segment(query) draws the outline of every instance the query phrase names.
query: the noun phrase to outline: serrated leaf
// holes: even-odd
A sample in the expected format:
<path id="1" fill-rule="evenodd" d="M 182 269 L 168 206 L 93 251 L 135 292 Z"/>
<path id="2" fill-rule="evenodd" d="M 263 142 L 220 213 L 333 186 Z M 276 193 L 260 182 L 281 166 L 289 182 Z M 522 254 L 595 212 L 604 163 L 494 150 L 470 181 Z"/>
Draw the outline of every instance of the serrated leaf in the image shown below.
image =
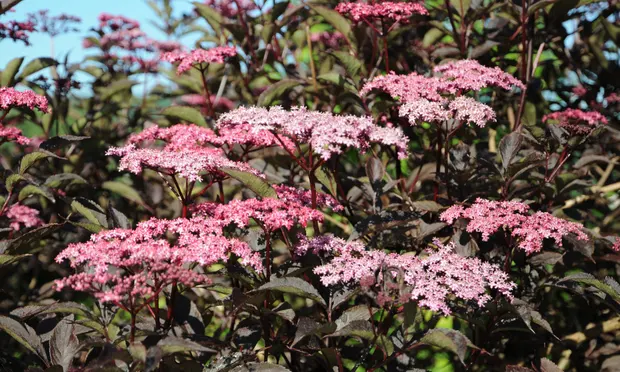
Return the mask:
<path id="1" fill-rule="evenodd" d="M 138 192 L 133 187 L 121 182 L 117 181 L 107 181 L 102 184 L 102 188 L 112 192 L 116 193 L 126 199 L 137 203 L 143 205 L 144 201 Z"/>
<path id="2" fill-rule="evenodd" d="M 56 136 L 42 142 L 39 146 L 40 149 L 43 149 L 48 151 L 52 151 L 72 143 L 78 142 L 91 138 L 86 136 L 62 135 L 60 136 Z"/>
<path id="3" fill-rule="evenodd" d="M 348 75 L 352 78 L 356 78 L 363 66 L 360 60 L 359 60 L 348 52 L 344 51 L 336 51 L 331 53 L 340 63 L 345 69 Z"/>
<path id="4" fill-rule="evenodd" d="M 6 189 L 10 192 L 14 189 L 15 184 L 16 184 L 21 181 L 27 181 L 25 177 L 24 178 L 22 174 L 13 174 L 9 176 L 8 176 L 5 181 L 5 185 Z"/>
<path id="5" fill-rule="evenodd" d="M 341 330 L 353 321 L 357 321 L 361 320 L 366 321 L 370 319 L 371 315 L 368 306 L 364 305 L 358 305 L 350 308 L 343 312 L 341 316 L 335 321 L 336 327 L 336 332 Z"/>
<path id="6" fill-rule="evenodd" d="M 172 106 L 165 108 L 162 112 L 163 115 L 176 118 L 186 122 L 195 124 L 203 127 L 207 127 L 207 123 L 200 111 L 194 108 L 185 106 Z"/>
<path id="7" fill-rule="evenodd" d="M 72 173 L 61 173 L 59 174 L 55 174 L 49 177 L 45 180 L 44 185 L 51 188 L 56 188 L 60 187 L 63 183 L 67 182 L 72 185 L 75 184 L 87 184 L 87 181 L 82 177 L 76 174 Z"/>
<path id="8" fill-rule="evenodd" d="M 309 283 L 300 278 L 292 277 L 285 277 L 281 278 L 272 278 L 270 282 L 264 284 L 254 291 L 262 291 L 269 290 L 292 294 L 302 297 L 310 299 L 326 307 L 326 303 L 317 290 Z"/>
<path id="9" fill-rule="evenodd" d="M 56 202 L 53 193 L 47 187 L 43 186 L 38 186 L 30 184 L 23 187 L 20 191 L 18 195 L 18 201 L 21 201 L 29 197 L 34 195 L 38 195 L 42 196 L 46 198 L 52 202 Z"/>
<path id="10" fill-rule="evenodd" d="M 428 331 L 419 342 L 432 346 L 433 346 L 455 353 L 463 365 L 465 358 L 468 347 L 475 347 L 467 337 L 457 330 L 439 328 Z"/>
<path id="11" fill-rule="evenodd" d="M 266 181 L 259 177 L 251 173 L 242 171 L 236 169 L 228 168 L 222 168 L 221 171 L 227 174 L 231 177 L 237 180 L 242 183 L 259 196 L 264 197 L 277 198 L 277 194 L 273 188 Z"/>
<path id="12" fill-rule="evenodd" d="M 502 138 L 499 144 L 499 148 L 500 154 L 502 158 L 502 168 L 505 173 L 509 166 L 515 158 L 521 147 L 522 141 L 522 135 L 518 132 L 512 132 Z"/>
<path id="13" fill-rule="evenodd" d="M 31 327 L 24 323 L 23 324 L 11 318 L 0 315 L 0 330 L 4 331 L 14 339 L 30 351 L 38 356 L 47 364 L 48 364 L 46 353 L 40 338 Z"/>
<path id="14" fill-rule="evenodd" d="M 35 241 L 38 242 L 43 238 L 59 229 L 64 224 L 50 224 L 34 229 L 30 230 L 14 239 L 10 240 L 6 246 L 4 252 L 0 252 L 11 255 L 17 255 L 29 253 L 29 250 L 25 248 Z"/>
<path id="15" fill-rule="evenodd" d="M 334 10 L 322 6 L 316 5 L 308 4 L 312 10 L 313 10 L 322 17 L 338 31 L 342 33 L 345 37 L 349 43 L 351 48 L 355 50 L 357 49 L 356 43 L 353 34 L 351 30 L 351 26 L 347 19 Z"/>
<path id="16" fill-rule="evenodd" d="M 212 349 L 203 346 L 195 342 L 185 339 L 173 336 L 169 336 L 157 342 L 157 346 L 163 351 L 164 355 L 168 355 L 181 352 L 193 351 L 213 353 L 216 353 L 216 351 Z"/>
<path id="17" fill-rule="evenodd" d="M 21 160 L 20 165 L 19 174 L 25 174 L 28 169 L 33 166 L 36 162 L 40 160 L 52 156 L 49 154 L 44 152 L 36 151 L 35 151 L 24 156 Z"/>
<path id="18" fill-rule="evenodd" d="M 131 80 L 127 79 L 122 79 L 124 80 L 119 80 L 112 83 L 108 86 L 101 89 L 99 93 L 100 93 L 100 100 L 104 102 L 108 101 L 114 96 L 122 92 L 130 91 L 133 86 L 137 84 L 137 83 Z"/>
<path id="19" fill-rule="evenodd" d="M 4 87 L 8 87 L 12 86 L 15 80 L 15 76 L 16 76 L 24 60 L 24 57 L 17 57 L 8 62 L 4 69 L 0 74 L 1 78 L 0 79 L 0 86 Z"/>
<path id="20" fill-rule="evenodd" d="M 577 273 L 565 277 L 559 280 L 558 283 L 561 283 L 569 281 L 579 283 L 586 284 L 592 286 L 613 298 L 615 301 L 620 302 L 620 292 L 616 291 L 613 287 L 606 283 L 600 281 L 590 274 L 586 273 Z"/>
<path id="21" fill-rule="evenodd" d="M 131 229 L 131 224 L 125 214 L 112 207 L 111 204 L 108 204 L 108 209 L 107 213 L 108 221 L 108 227 L 113 228 Z"/>
<path id="22" fill-rule="evenodd" d="M 57 66 L 58 62 L 51 58 L 41 57 L 42 58 L 37 58 L 29 62 L 24 68 L 19 75 L 16 80 L 20 81 L 31 75 L 44 69 L 53 66 Z"/>
<path id="23" fill-rule="evenodd" d="M 335 179 L 331 172 L 327 169 L 322 167 L 318 167 L 315 171 L 314 175 L 319 182 L 328 189 L 331 195 L 336 198 L 337 196 L 337 184 Z"/>
<path id="24" fill-rule="evenodd" d="M 75 325 L 70 321 L 65 318 L 58 323 L 52 332 L 49 344 L 49 348 L 50 360 L 52 365 L 60 365 L 64 371 L 69 371 L 72 364 L 73 358 L 80 348 L 80 344 L 75 332 Z"/>
<path id="25" fill-rule="evenodd" d="M 20 260 L 27 257 L 31 256 L 30 254 L 16 255 L 8 255 L 0 254 L 0 267 L 9 265 L 19 261 Z"/>
<path id="26" fill-rule="evenodd" d="M 283 79 L 273 84 L 260 94 L 258 101 L 258 106 L 269 106 L 279 99 L 283 94 L 292 89 L 299 86 L 304 85 L 303 81 L 291 79 Z"/>
<path id="27" fill-rule="evenodd" d="M 77 200 L 73 200 L 71 203 L 71 207 L 74 211 L 78 213 L 84 217 L 90 222 L 96 225 L 102 226 L 103 227 L 107 227 L 106 222 L 106 218 L 104 214 L 98 211 L 89 208 L 84 204 Z"/>

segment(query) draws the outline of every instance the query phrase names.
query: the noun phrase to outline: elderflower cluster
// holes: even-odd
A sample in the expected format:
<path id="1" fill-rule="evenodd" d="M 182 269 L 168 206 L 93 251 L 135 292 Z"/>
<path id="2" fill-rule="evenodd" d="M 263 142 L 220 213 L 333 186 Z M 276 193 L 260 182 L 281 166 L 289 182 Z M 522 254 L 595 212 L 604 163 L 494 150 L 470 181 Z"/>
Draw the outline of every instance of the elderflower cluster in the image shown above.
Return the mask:
<path id="1" fill-rule="evenodd" d="M 579 109 L 566 109 L 566 110 L 545 115 L 542 120 L 544 123 L 553 122 L 565 129 L 570 133 L 574 135 L 587 135 L 599 126 L 608 124 L 607 119 L 601 114 L 597 112 L 586 112 Z"/>
<path id="2" fill-rule="evenodd" d="M 452 313 L 448 303 L 450 299 L 455 298 L 467 301 L 475 301 L 479 306 L 483 306 L 492 298 L 487 292 L 487 288 L 495 289 L 511 300 L 514 284 L 509 281 L 508 275 L 499 268 L 476 258 L 468 258 L 458 255 L 454 250 L 454 244 L 443 245 L 438 241 L 433 242 L 440 248 L 436 251 L 429 251 L 426 258 L 409 254 L 386 253 L 379 250 L 367 250 L 360 241 L 347 242 L 329 235 L 310 240 L 304 239 L 297 248 L 297 255 L 312 251 L 316 253 L 326 253 L 332 256 L 329 262 L 313 269 L 325 286 L 342 285 L 358 285 L 378 291 L 380 302 L 392 301 L 392 297 L 396 295 L 399 302 L 416 301 L 420 306 L 448 314 Z"/>
<path id="3" fill-rule="evenodd" d="M 374 2 L 369 4 L 361 2 L 349 3 L 340 3 L 336 6 L 335 10 L 344 15 L 348 15 L 353 20 L 357 22 L 365 20 L 366 22 L 380 19 L 385 20 L 390 20 L 394 22 L 399 22 L 404 24 L 408 23 L 410 18 L 416 14 L 425 15 L 429 13 L 423 5 L 415 2 L 398 2 L 384 1 L 382 2 Z"/>
<path id="4" fill-rule="evenodd" d="M 183 52 L 179 51 L 166 53 L 162 54 L 162 60 L 172 63 L 179 63 L 177 69 L 177 73 L 180 74 L 189 70 L 195 65 L 215 63 L 224 63 L 228 57 L 229 58 L 236 56 L 237 52 L 234 47 L 223 46 L 217 47 L 208 50 L 198 49 L 193 50 L 190 52 Z"/>
<path id="5" fill-rule="evenodd" d="M 519 241 L 519 247 L 529 254 L 541 251 L 545 239 L 553 239 L 558 246 L 562 246 L 562 237 L 572 233 L 580 240 L 588 240 L 588 236 L 582 231 L 583 225 L 555 217 L 548 213 L 542 212 L 537 212 L 531 215 L 528 212 L 530 207 L 517 201 L 492 201 L 479 198 L 469 207 L 464 207 L 460 205 L 455 205 L 449 208 L 441 214 L 440 219 L 449 224 L 453 224 L 458 219 L 463 218 L 468 220 L 467 231 L 481 233 L 483 241 L 488 241 L 491 235 L 502 229 L 510 231 L 511 235 Z"/>

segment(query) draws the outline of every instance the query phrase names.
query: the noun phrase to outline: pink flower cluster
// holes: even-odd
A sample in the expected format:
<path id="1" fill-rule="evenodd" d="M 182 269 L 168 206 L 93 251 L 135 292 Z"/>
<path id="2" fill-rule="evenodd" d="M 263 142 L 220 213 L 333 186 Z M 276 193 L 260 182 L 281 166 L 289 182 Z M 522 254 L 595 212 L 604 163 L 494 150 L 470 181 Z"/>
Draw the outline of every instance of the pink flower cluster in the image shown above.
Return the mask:
<path id="1" fill-rule="evenodd" d="M 252 133 L 257 134 L 263 131 L 269 131 L 275 134 L 278 138 L 285 137 L 298 144 L 309 144 L 314 152 L 325 160 L 336 154 L 340 154 L 347 148 L 353 147 L 363 151 L 368 149 L 373 142 L 389 146 L 395 146 L 401 158 L 406 157 L 408 140 L 399 128 L 384 128 L 375 125 L 370 117 L 344 116 L 334 115 L 327 112 L 310 111 L 303 107 L 296 107 L 289 111 L 277 106 L 268 109 L 259 107 L 242 107 L 221 116 L 216 124 L 220 128 L 228 128 L 243 125 L 250 125 Z M 287 146 L 283 141 L 280 146 Z"/>
<path id="2" fill-rule="evenodd" d="M 325 286 L 338 285 L 359 285 L 368 289 L 378 290 L 381 305 L 396 296 L 399 302 L 416 301 L 420 306 L 448 314 L 452 313 L 448 303 L 453 297 L 467 301 L 476 301 L 479 306 L 483 306 L 492 298 L 487 292 L 487 288 L 496 289 L 511 300 L 514 285 L 500 268 L 475 258 L 466 258 L 455 253 L 453 243 L 444 246 L 438 241 L 434 242 L 440 250 L 430 252 L 423 258 L 409 254 L 386 253 L 379 250 L 367 250 L 360 241 L 347 242 L 342 239 L 327 235 L 310 240 L 303 240 L 297 250 L 298 255 L 311 250 L 317 253 L 331 253 L 332 261 L 313 269 Z"/>
<path id="3" fill-rule="evenodd" d="M 381 90 L 400 100 L 402 105 L 399 110 L 400 117 L 407 117 L 410 123 L 417 123 L 421 121 L 435 122 L 453 119 L 476 124 L 480 127 L 484 127 L 488 121 L 495 121 L 495 113 L 490 107 L 462 94 L 468 91 L 478 91 L 486 87 L 493 86 L 509 89 L 514 86 L 524 89 L 524 85 L 519 80 L 495 67 L 491 68 L 483 66 L 474 60 L 461 60 L 437 66 L 434 71 L 441 76 L 427 77 L 414 73 L 407 75 L 390 74 L 377 77 L 364 85 L 360 91 L 360 95 L 364 95 L 373 90 Z"/>
<path id="4" fill-rule="evenodd" d="M 413 2 L 398 2 L 384 1 L 382 2 L 374 2 L 370 4 L 360 2 L 352 3 L 340 3 L 336 6 L 335 10 L 344 15 L 349 15 L 351 19 L 357 22 L 364 20 L 368 22 L 374 20 L 380 19 L 385 20 L 391 20 L 394 22 L 399 22 L 404 24 L 408 23 L 410 18 L 415 14 L 427 15 L 428 11 L 421 4 Z"/>
<path id="5" fill-rule="evenodd" d="M 4 23 L 0 22 L 0 40 L 7 38 L 9 38 L 15 41 L 21 41 L 26 45 L 30 45 L 29 40 L 29 33 L 36 31 L 34 23 L 30 21 L 21 22 L 17 21 L 11 21 Z"/>
<path id="6" fill-rule="evenodd" d="M 258 8 L 254 0 L 205 0 L 204 4 L 209 6 L 215 9 L 222 15 L 229 18 L 235 18 L 241 11 L 241 14 L 245 14 L 250 11 L 258 9 Z"/>
<path id="7" fill-rule="evenodd" d="M 8 110 L 14 107 L 27 107 L 33 110 L 36 108 L 44 112 L 48 112 L 48 102 L 46 98 L 29 90 L 25 91 L 19 91 L 11 87 L 0 87 L 0 109 L 4 110 Z"/>
<path id="8" fill-rule="evenodd" d="M 559 126 L 566 129 L 570 133 L 574 135 L 586 135 L 592 131 L 600 125 L 606 125 L 608 122 L 605 116 L 597 112 L 585 112 L 579 109 L 566 109 L 566 110 L 545 115 L 542 120 L 545 123 L 550 121 L 555 123 Z"/>
<path id="9" fill-rule="evenodd" d="M 25 145 L 30 144 L 30 139 L 22 135 L 22 131 L 20 129 L 13 127 L 6 127 L 0 124 L 0 141 L 15 141 L 21 145 Z"/>
<path id="10" fill-rule="evenodd" d="M 174 52 L 164 53 L 161 58 L 162 60 L 173 63 L 179 63 L 177 69 L 177 73 L 180 74 L 189 70 L 195 65 L 215 63 L 225 63 L 226 59 L 237 55 L 237 50 L 233 47 L 221 46 L 223 47 L 216 47 L 208 50 L 198 49 L 193 50 L 190 52 L 184 52 L 178 51 Z"/>
<path id="11" fill-rule="evenodd" d="M 6 217 L 10 219 L 10 228 L 16 231 L 20 231 L 20 226 L 27 228 L 43 225 L 43 221 L 39 217 L 39 211 L 35 209 L 19 204 L 13 204 L 8 208 L 6 213 Z"/>
<path id="12" fill-rule="evenodd" d="M 99 24 L 99 28 L 104 29 L 102 28 L 109 27 L 112 31 L 116 31 L 120 29 L 126 29 L 128 30 L 133 29 L 140 28 L 139 22 L 121 15 L 114 15 L 107 13 L 102 13 L 98 16 Z"/>
<path id="13" fill-rule="evenodd" d="M 285 202 L 295 203 L 310 207 L 312 204 L 312 196 L 310 191 L 290 186 L 282 185 L 273 185 L 274 190 L 275 189 L 279 199 Z M 337 212 L 345 209 L 340 205 L 338 201 L 328 194 L 321 193 L 317 193 L 317 207 L 327 207 Z"/>
<path id="14" fill-rule="evenodd" d="M 76 290 L 90 292 L 103 302 L 144 299 L 152 296 L 159 292 L 163 286 L 176 282 L 189 286 L 211 283 L 207 276 L 190 269 L 188 265 L 197 263 L 204 266 L 227 260 L 231 254 L 238 256 L 241 263 L 257 270 L 262 270 L 261 258 L 245 243 L 236 239 L 228 239 L 223 234 L 223 221 L 201 217 L 195 217 L 190 219 L 161 220 L 153 219 L 139 223 L 135 230 L 118 229 L 101 232 L 92 236 L 89 242 L 71 244 L 55 258 L 58 263 L 69 259 L 73 268 L 82 268 L 83 272 L 67 277 L 56 282 L 58 291 L 66 287 Z M 174 245 L 168 239 L 169 235 L 174 237 Z"/>
<path id="15" fill-rule="evenodd" d="M 323 45 L 327 47 L 332 49 L 336 49 L 346 40 L 344 36 L 341 32 L 334 32 L 322 31 L 324 32 L 314 33 L 311 36 L 311 41 L 314 43 L 318 43 L 319 45 Z"/>
<path id="16" fill-rule="evenodd" d="M 313 221 L 323 221 L 323 213 L 298 203 L 271 198 L 265 198 L 261 200 L 257 199 L 233 200 L 226 204 L 205 203 L 195 206 L 195 213 L 213 218 L 228 224 L 234 224 L 241 228 L 245 228 L 249 226 L 250 220 L 253 220 L 267 232 L 272 232 L 282 228 L 289 229 L 298 224 L 304 226 Z"/>
<path id="17" fill-rule="evenodd" d="M 468 219 L 467 232 L 480 232 L 483 241 L 488 241 L 491 235 L 502 229 L 506 231 L 510 230 L 512 236 L 519 241 L 519 247 L 529 254 L 542 251 L 544 239 L 553 239 L 558 246 L 562 246 L 562 237 L 572 233 L 580 240 L 588 240 L 588 236 L 582 231 L 583 225 L 555 217 L 548 213 L 542 212 L 537 212 L 531 215 L 528 212 L 530 207 L 520 202 L 512 201 L 492 201 L 479 198 L 468 208 L 459 205 L 455 205 L 449 208 L 441 214 L 440 219 L 448 224 L 452 224 L 459 218 Z"/>

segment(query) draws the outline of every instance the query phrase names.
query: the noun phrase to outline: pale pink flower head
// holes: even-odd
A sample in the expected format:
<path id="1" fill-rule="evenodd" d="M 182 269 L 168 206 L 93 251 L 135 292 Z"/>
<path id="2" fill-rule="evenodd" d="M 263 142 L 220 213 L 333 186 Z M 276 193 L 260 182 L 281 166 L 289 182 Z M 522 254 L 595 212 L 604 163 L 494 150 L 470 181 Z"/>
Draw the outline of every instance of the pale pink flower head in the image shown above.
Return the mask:
<path id="1" fill-rule="evenodd" d="M 22 131 L 20 129 L 13 127 L 6 127 L 0 124 L 0 142 L 5 141 L 10 142 L 14 141 L 21 145 L 27 145 L 31 143 L 30 139 L 22 135 Z"/>
<path id="2" fill-rule="evenodd" d="M 492 235 L 502 229 L 514 237 L 519 242 L 518 246 L 528 254 L 542 251 L 544 239 L 553 239 L 558 246 L 562 246 L 562 237 L 571 234 L 575 234 L 578 240 L 588 241 L 588 236 L 582 231 L 583 225 L 555 217 L 548 213 L 538 212 L 530 215 L 528 206 L 520 202 L 512 201 L 492 201 L 479 198 L 469 207 L 455 205 L 449 208 L 441 214 L 440 219 L 448 224 L 453 224 L 457 219 L 462 218 L 468 220 L 466 230 L 471 233 L 476 232 L 481 234 L 483 241 L 488 241 Z"/>
<path id="3" fill-rule="evenodd" d="M 386 253 L 378 250 L 366 250 L 361 242 L 348 242 L 332 236 L 323 236 L 310 241 L 304 240 L 297 251 L 302 253 L 310 250 L 324 252 L 331 249 L 332 261 L 313 269 L 325 286 L 335 285 L 362 286 L 381 294 L 380 301 L 384 303 L 391 302 L 393 297 L 399 302 L 416 301 L 420 306 L 447 314 L 452 312 L 448 304 L 454 298 L 466 301 L 475 301 L 479 306 L 483 306 L 492 298 L 487 292 L 487 288 L 495 289 L 510 300 L 515 285 L 509 281 L 508 275 L 499 268 L 476 258 L 466 258 L 457 254 L 453 243 L 444 246 L 439 241 L 435 241 L 439 251 L 431 251 L 423 258 L 409 254 Z"/>
<path id="4" fill-rule="evenodd" d="M 284 185 L 273 185 L 274 190 L 275 189 L 279 199 L 286 202 L 294 203 L 309 207 L 312 207 L 312 196 L 311 191 Z M 326 207 L 338 212 L 345 209 L 338 202 L 338 201 L 328 194 L 317 192 L 316 199 L 317 197 L 317 207 L 321 208 Z"/>
<path id="5" fill-rule="evenodd" d="M 580 97 L 582 97 L 586 95 L 587 93 L 587 89 L 581 85 L 579 85 L 572 88 L 572 92 L 575 96 Z"/>
<path id="6" fill-rule="evenodd" d="M 360 96 L 363 96 L 374 90 L 384 91 L 404 103 L 411 102 L 415 102 L 423 99 L 428 101 L 439 102 L 445 98 L 442 95 L 446 90 L 444 82 L 438 78 L 434 77 L 427 77 L 414 73 L 406 75 L 399 75 L 392 73 L 374 78 L 365 84 L 359 92 Z"/>
<path id="7" fill-rule="evenodd" d="M 319 211 L 295 202 L 272 198 L 261 199 L 233 200 L 226 204 L 203 203 L 195 207 L 195 213 L 213 218 L 228 224 L 234 224 L 241 228 L 249 227 L 251 219 L 257 222 L 259 226 L 268 232 L 272 232 L 282 228 L 289 229 L 298 224 L 304 226 L 313 221 L 323 221 L 323 213 Z"/>
<path id="8" fill-rule="evenodd" d="M 162 60 L 172 63 L 179 63 L 177 69 L 177 73 L 180 74 L 189 70 L 196 65 L 216 63 L 220 64 L 225 63 L 227 59 L 236 56 L 237 52 L 234 47 L 220 46 L 208 50 L 200 49 L 196 49 L 189 52 L 183 52 L 179 51 L 175 52 L 163 53 L 161 57 Z"/>
<path id="9" fill-rule="evenodd" d="M 605 100 L 609 103 L 615 103 L 620 102 L 620 95 L 618 95 L 618 94 L 614 92 L 605 97 Z"/>
<path id="10" fill-rule="evenodd" d="M 43 221 L 39 217 L 39 211 L 35 209 L 19 204 L 13 204 L 8 208 L 6 213 L 6 217 L 10 219 L 10 228 L 16 231 L 19 231 L 21 226 L 27 228 L 39 226 L 43 224 Z"/>
<path id="11" fill-rule="evenodd" d="M 545 115 L 542 120 L 545 123 L 550 122 L 554 123 L 563 128 L 573 135 L 586 135 L 588 134 L 601 125 L 606 125 L 608 122 L 605 116 L 597 112 L 586 112 L 579 109 L 566 109 L 566 110 Z"/>
<path id="12" fill-rule="evenodd" d="M 112 31 L 116 31 L 120 29 L 124 29 L 129 30 L 136 29 L 140 28 L 140 23 L 137 21 L 127 17 L 120 15 L 114 15 L 107 13 L 101 13 L 98 17 L 99 22 L 99 27 L 102 29 L 108 26 Z"/>
<path id="13" fill-rule="evenodd" d="M 485 127 L 487 122 L 494 122 L 496 119 L 495 113 L 492 108 L 469 97 L 460 96 L 449 102 L 448 108 L 453 112 L 453 118 L 456 120 L 473 123 L 482 128 Z"/>
<path id="14" fill-rule="evenodd" d="M 381 1 L 383 2 L 364 3 L 362 2 L 340 3 L 336 6 L 335 10 L 344 15 L 348 15 L 354 22 L 365 21 L 370 22 L 376 20 L 390 20 L 394 22 L 399 22 L 404 24 L 408 23 L 411 17 L 418 14 L 427 16 L 428 12 L 424 6 L 416 2 L 401 2 Z"/>
<path id="15" fill-rule="evenodd" d="M 15 107 L 27 107 L 32 110 L 37 109 L 44 112 L 48 112 L 48 102 L 45 96 L 39 95 L 34 92 L 29 90 L 23 91 L 19 91 L 11 87 L 0 87 L 0 109 L 5 111 Z"/>
<path id="16" fill-rule="evenodd" d="M 485 67 L 475 60 L 466 59 L 442 64 L 434 68 L 434 72 L 441 75 L 443 80 L 448 83 L 448 89 L 455 92 L 460 91 L 467 91 L 469 90 L 478 91 L 485 87 L 496 86 L 509 90 L 513 87 L 517 87 L 523 90 L 525 86 L 521 81 L 497 67 Z"/>
<path id="17" fill-rule="evenodd" d="M 55 258 L 58 263 L 69 260 L 73 268 L 84 269 L 82 272 L 57 281 L 57 290 L 67 287 L 80 291 L 92 292 L 99 300 L 106 302 L 140 298 L 144 300 L 159 292 L 164 286 L 176 282 L 189 287 L 210 282 L 208 277 L 189 268 L 192 263 L 207 266 L 227 260 L 233 254 L 239 257 L 241 263 L 258 270 L 263 270 L 260 256 L 245 243 L 236 239 L 228 239 L 223 234 L 223 224 L 219 221 L 202 217 L 195 217 L 191 219 L 160 220 L 153 219 L 139 223 L 135 230 L 121 229 L 103 231 L 92 236 L 89 242 L 71 244 Z M 168 237 L 174 237 L 172 244 Z"/>
<path id="18" fill-rule="evenodd" d="M 296 107 L 289 111 L 277 106 L 268 109 L 260 107 L 242 107 L 221 116 L 216 124 L 219 128 L 243 125 L 250 125 L 254 133 L 266 130 L 271 132 L 279 138 L 288 137 L 292 142 L 301 143 L 306 143 L 312 146 L 312 151 L 326 161 L 334 155 L 342 153 L 347 148 L 356 148 L 362 151 L 367 150 L 373 142 L 390 146 L 395 145 L 401 158 L 407 157 L 407 139 L 399 128 L 383 128 L 375 125 L 370 117 L 360 117 L 349 115 L 336 115 L 326 112 L 310 111 L 303 107 Z"/>

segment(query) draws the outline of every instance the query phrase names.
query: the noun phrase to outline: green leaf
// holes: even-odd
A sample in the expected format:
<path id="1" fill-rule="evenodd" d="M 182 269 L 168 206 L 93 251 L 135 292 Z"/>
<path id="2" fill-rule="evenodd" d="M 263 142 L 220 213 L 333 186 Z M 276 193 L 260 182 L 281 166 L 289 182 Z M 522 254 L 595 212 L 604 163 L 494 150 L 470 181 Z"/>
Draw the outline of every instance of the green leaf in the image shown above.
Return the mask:
<path id="1" fill-rule="evenodd" d="M 227 174 L 231 177 L 241 182 L 242 183 L 259 196 L 264 197 L 277 198 L 277 194 L 273 188 L 266 181 L 259 177 L 251 173 L 242 171 L 236 169 L 228 168 L 222 168 L 221 171 Z"/>
<path id="2" fill-rule="evenodd" d="M 54 196 L 50 189 L 45 186 L 38 186 L 30 184 L 23 187 L 20 191 L 18 195 L 18 201 L 21 201 L 29 197 L 34 195 L 38 195 L 42 196 L 46 198 L 52 202 L 56 202 Z"/>
<path id="3" fill-rule="evenodd" d="M 40 160 L 51 156 L 50 154 L 43 152 L 37 151 L 28 154 L 24 156 L 21 160 L 20 165 L 19 174 L 25 174 L 28 169 L 33 166 L 36 162 Z"/>
<path id="4" fill-rule="evenodd" d="M 512 132 L 502 138 L 499 144 L 499 148 L 500 154 L 502 158 L 502 167 L 504 174 L 518 153 L 521 147 L 522 141 L 522 135 L 518 132 Z"/>
<path id="5" fill-rule="evenodd" d="M 58 62 L 51 58 L 43 57 L 32 60 L 26 65 L 16 80 L 22 80 L 29 76 L 46 68 L 53 66 L 57 66 Z"/>
<path id="6" fill-rule="evenodd" d="M 302 279 L 294 277 L 285 277 L 283 278 L 272 278 L 270 282 L 264 284 L 254 291 L 262 291 L 269 290 L 292 294 L 302 297 L 310 299 L 324 306 L 327 306 L 324 300 L 320 295 L 316 288 L 315 288 L 310 284 Z"/>
<path id="7" fill-rule="evenodd" d="M 456 9 L 458 14 L 462 17 L 466 14 L 469 9 L 471 5 L 471 0 L 454 0 L 453 3 Z"/>
<path id="8" fill-rule="evenodd" d="M 421 343 L 440 348 L 455 353 L 464 365 L 465 355 L 466 357 L 467 347 L 475 347 L 467 337 L 457 330 L 439 328 L 433 329 L 427 332 L 420 341 Z"/>
<path id="9" fill-rule="evenodd" d="M 207 123 L 200 111 L 194 108 L 185 106 L 171 106 L 166 108 L 162 112 L 162 114 L 169 117 L 173 117 L 184 121 L 198 125 L 203 127 L 207 127 Z"/>
<path id="10" fill-rule="evenodd" d="M 345 69 L 348 75 L 352 78 L 356 78 L 363 66 L 360 60 L 359 60 L 348 52 L 344 51 L 336 51 L 331 53 L 340 63 Z"/>
<path id="11" fill-rule="evenodd" d="M 40 240 L 54 232 L 64 225 L 62 224 L 49 224 L 38 228 L 30 230 L 16 238 L 9 241 L 3 253 L 11 255 L 19 255 L 29 253 L 29 249 L 27 249 L 31 244 L 35 242 L 40 243 Z"/>
<path id="12" fill-rule="evenodd" d="M 133 86 L 138 84 L 132 80 L 126 79 L 121 80 L 115 81 L 108 86 L 103 88 L 99 92 L 101 95 L 99 99 L 103 102 L 107 101 L 115 95 L 126 91 L 130 91 Z"/>
<path id="13" fill-rule="evenodd" d="M 87 181 L 79 175 L 72 173 L 58 173 L 60 174 L 55 174 L 47 178 L 44 183 L 45 186 L 53 188 L 57 188 L 66 183 L 69 185 L 78 184 L 87 184 Z"/>
<path id="14" fill-rule="evenodd" d="M 0 315 L 0 329 L 4 331 L 30 351 L 40 357 L 47 365 L 47 358 L 46 353 L 40 338 L 32 328 L 25 323 L 21 323 L 11 318 Z"/>
<path id="15" fill-rule="evenodd" d="M 13 174 L 9 176 L 8 176 L 5 181 L 5 186 L 8 191 L 11 192 L 16 184 L 21 181 L 27 181 L 25 177 L 24 177 L 20 174 Z"/>
<path id="16" fill-rule="evenodd" d="M 192 2 L 196 9 L 199 15 L 206 20 L 213 29 L 217 32 L 220 30 L 223 19 L 222 15 L 218 13 L 215 9 L 202 3 L 198 2 Z"/>
<path id="17" fill-rule="evenodd" d="M 19 57 L 13 59 L 7 63 L 6 67 L 2 71 L 0 77 L 0 86 L 5 87 L 9 87 L 13 85 L 15 77 L 19 70 L 24 60 L 24 57 Z"/>
<path id="18" fill-rule="evenodd" d="M 19 261 L 20 260 L 27 257 L 31 256 L 30 254 L 16 255 L 16 256 L 0 254 L 0 267 L 9 265 Z"/>
<path id="19" fill-rule="evenodd" d="M 347 19 L 342 16 L 334 10 L 321 6 L 316 5 L 308 4 L 311 9 L 312 9 L 321 16 L 338 31 L 342 33 L 345 37 L 353 50 L 357 50 L 357 46 L 351 28 L 351 26 Z"/>
<path id="20" fill-rule="evenodd" d="M 71 209 L 78 213 L 84 217 L 90 222 L 96 225 L 102 226 L 103 227 L 107 227 L 106 216 L 102 213 L 89 208 L 84 204 L 77 200 L 73 200 L 71 203 Z"/>
<path id="21" fill-rule="evenodd" d="M 318 181 L 327 188 L 332 196 L 337 197 L 337 184 L 335 179 L 331 172 L 327 169 L 323 167 L 320 167 L 315 170 L 315 176 Z"/>
<path id="22" fill-rule="evenodd" d="M 444 31 L 437 28 L 433 28 L 429 29 L 424 36 L 422 43 L 425 48 L 427 48 L 434 44 L 438 41 L 445 35 Z"/>
<path id="23" fill-rule="evenodd" d="M 258 106 L 270 106 L 275 102 L 285 93 L 291 89 L 304 84 L 304 82 L 299 80 L 289 79 L 283 79 L 274 84 L 273 84 L 260 94 L 258 101 Z"/>
<path id="24" fill-rule="evenodd" d="M 599 290 L 608 295 L 617 302 L 620 302 L 620 288 L 617 287 L 617 283 L 613 286 L 613 282 L 607 281 L 607 283 L 602 282 L 590 274 L 586 273 L 577 273 L 565 277 L 558 281 L 558 284 L 569 281 L 584 284 L 589 285 Z"/>
<path id="25" fill-rule="evenodd" d="M 168 355 L 180 352 L 195 351 L 212 353 L 216 353 L 216 351 L 212 349 L 203 346 L 195 342 L 186 339 L 170 336 L 168 336 L 157 343 L 164 353 L 164 355 Z"/>
<path id="26" fill-rule="evenodd" d="M 557 2 L 563 0 L 540 0 L 528 7 L 528 14 L 532 14 L 538 10 L 549 6 Z"/>
<path id="27" fill-rule="evenodd" d="M 144 205 L 144 202 L 139 193 L 132 187 L 124 183 L 117 181 L 107 181 L 102 184 L 102 188 L 118 194 L 124 198 L 142 205 Z"/>

